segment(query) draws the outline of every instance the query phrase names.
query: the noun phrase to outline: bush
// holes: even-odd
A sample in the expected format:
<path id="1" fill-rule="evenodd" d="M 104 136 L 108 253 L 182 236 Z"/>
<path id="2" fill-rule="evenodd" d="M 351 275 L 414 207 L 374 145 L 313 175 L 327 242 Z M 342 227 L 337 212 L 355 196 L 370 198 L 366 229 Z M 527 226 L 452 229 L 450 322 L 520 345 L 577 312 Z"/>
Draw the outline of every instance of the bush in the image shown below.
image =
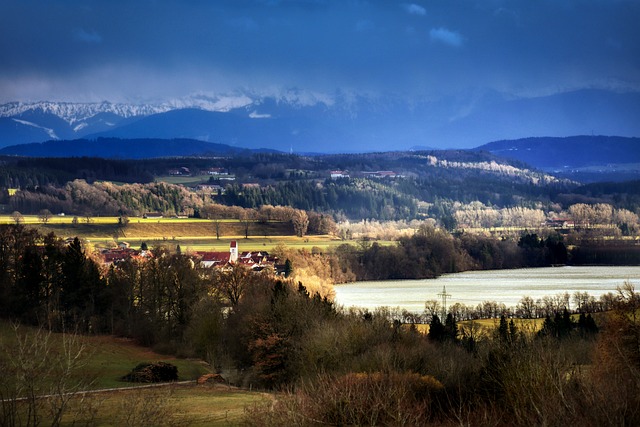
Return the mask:
<path id="1" fill-rule="evenodd" d="M 442 384 L 431 376 L 422 376 L 416 373 L 376 373 L 351 373 L 336 377 L 329 375 L 322 376 L 312 383 L 301 386 L 297 391 L 280 400 L 270 407 L 256 408 L 248 414 L 248 422 L 255 425 L 304 424 L 316 423 L 326 425 L 423 425 L 433 419 L 433 406 L 437 396 L 443 389 Z"/>
<path id="2" fill-rule="evenodd" d="M 178 368 L 174 365 L 164 362 L 157 362 L 155 363 L 143 363 L 139 364 L 128 374 L 121 378 L 124 381 L 132 382 L 151 383 L 173 381 L 178 381 Z"/>

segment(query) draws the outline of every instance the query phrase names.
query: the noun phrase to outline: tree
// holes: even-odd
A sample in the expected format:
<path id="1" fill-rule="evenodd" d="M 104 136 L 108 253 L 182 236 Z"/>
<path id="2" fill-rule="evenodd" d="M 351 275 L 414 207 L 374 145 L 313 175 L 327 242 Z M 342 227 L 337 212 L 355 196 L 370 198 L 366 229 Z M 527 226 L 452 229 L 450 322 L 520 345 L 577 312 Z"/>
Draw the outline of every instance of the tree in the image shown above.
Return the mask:
<path id="1" fill-rule="evenodd" d="M 445 331 L 445 327 L 438 316 L 434 314 L 432 317 L 428 334 L 429 339 L 436 341 L 443 341 L 445 337 L 446 332 Z"/>
<path id="2" fill-rule="evenodd" d="M 452 313 L 448 313 L 445 321 L 444 330 L 444 339 L 450 341 L 455 342 L 458 337 L 458 329 L 456 320 Z"/>
<path id="3" fill-rule="evenodd" d="M 77 392 L 89 387 L 91 380 L 77 375 L 86 363 L 88 350 L 77 334 L 62 334 L 61 343 L 54 345 L 51 333 L 40 329 L 24 332 L 17 326 L 14 327 L 15 339 L 11 344 L 0 343 L 0 368 L 2 368 L 3 380 L 0 384 L 0 425 L 23 425 L 34 426 L 41 425 L 45 417 L 49 419 L 52 426 L 59 426 L 71 400 Z M 45 400 L 41 395 L 48 395 Z"/>
<path id="4" fill-rule="evenodd" d="M 221 233 L 220 232 L 221 224 L 219 219 L 213 219 L 212 222 L 213 222 L 216 235 L 216 239 L 219 240 L 220 238 Z"/>
<path id="5" fill-rule="evenodd" d="M 24 218 L 22 214 L 18 211 L 14 211 L 11 215 L 12 220 L 14 221 L 16 225 L 20 224 L 20 223 L 24 222 Z"/>
<path id="6" fill-rule="evenodd" d="M 298 237 L 303 237 L 307 233 L 307 229 L 309 225 L 309 218 L 306 212 L 302 210 L 296 210 L 293 214 L 291 220 L 295 232 Z"/>
<path id="7" fill-rule="evenodd" d="M 426 301 L 425 302 L 425 307 L 424 314 L 426 318 L 431 318 L 435 315 L 441 311 L 441 307 L 439 301 L 435 300 L 428 300 Z"/>
<path id="8" fill-rule="evenodd" d="M 216 278 L 216 287 L 225 295 L 232 306 L 236 306 L 239 302 L 245 290 L 249 284 L 251 279 L 251 272 L 249 268 L 243 264 L 239 263 L 235 263 L 229 268 L 224 269 L 219 272 Z"/>
<path id="9" fill-rule="evenodd" d="M 521 317 L 524 318 L 531 319 L 538 316 L 535 315 L 536 311 L 536 305 L 534 300 L 529 296 L 524 296 L 520 301 L 517 306 L 517 310 Z"/>
<path id="10" fill-rule="evenodd" d="M 244 211 L 240 216 L 240 222 L 242 225 L 244 230 L 245 238 L 246 239 L 248 239 L 250 226 L 253 221 L 251 217 L 248 212 Z"/>
<path id="11" fill-rule="evenodd" d="M 285 278 L 288 278 L 293 272 L 293 268 L 292 263 L 289 258 L 287 258 L 284 265 L 284 274 Z"/>
<path id="12" fill-rule="evenodd" d="M 104 290 L 104 282 L 98 266 L 95 261 L 87 257 L 77 236 L 68 246 L 62 257 L 61 271 L 62 275 L 62 288 L 61 303 L 68 321 L 76 324 L 81 331 L 98 330 L 99 326 L 92 321 L 93 316 L 98 315 L 106 309 Z"/>
<path id="13" fill-rule="evenodd" d="M 40 221 L 44 224 L 48 223 L 52 216 L 52 213 L 47 209 L 41 209 L 38 215 Z"/>

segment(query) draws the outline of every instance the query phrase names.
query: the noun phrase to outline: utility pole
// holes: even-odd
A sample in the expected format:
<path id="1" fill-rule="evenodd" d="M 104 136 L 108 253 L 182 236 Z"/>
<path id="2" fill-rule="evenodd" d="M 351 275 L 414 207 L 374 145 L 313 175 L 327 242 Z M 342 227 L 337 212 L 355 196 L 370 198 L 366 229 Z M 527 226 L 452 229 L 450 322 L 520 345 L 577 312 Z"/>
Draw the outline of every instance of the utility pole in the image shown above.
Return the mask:
<path id="1" fill-rule="evenodd" d="M 443 291 L 437 295 L 442 298 L 442 305 L 443 309 L 441 321 L 444 323 L 447 313 L 446 303 L 447 299 L 451 297 L 451 295 L 446 292 L 446 286 L 443 286 Z"/>

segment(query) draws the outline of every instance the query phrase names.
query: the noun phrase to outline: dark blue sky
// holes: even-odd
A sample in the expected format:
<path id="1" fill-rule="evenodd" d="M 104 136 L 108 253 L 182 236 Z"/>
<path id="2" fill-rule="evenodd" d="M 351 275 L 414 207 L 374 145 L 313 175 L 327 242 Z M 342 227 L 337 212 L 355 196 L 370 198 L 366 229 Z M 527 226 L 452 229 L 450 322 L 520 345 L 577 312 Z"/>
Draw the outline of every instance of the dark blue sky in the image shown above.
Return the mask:
<path id="1" fill-rule="evenodd" d="M 0 102 L 45 100 L 138 102 L 162 100 L 197 93 L 226 93 L 242 90 L 265 95 L 292 88 L 319 94 L 336 92 L 379 95 L 385 93 L 428 99 L 479 89 L 491 89 L 517 96 L 539 96 L 583 88 L 604 88 L 623 92 L 640 90 L 640 0 L 437 0 L 409 2 L 385 0 L 185 0 L 5 0 L 0 3 Z"/>

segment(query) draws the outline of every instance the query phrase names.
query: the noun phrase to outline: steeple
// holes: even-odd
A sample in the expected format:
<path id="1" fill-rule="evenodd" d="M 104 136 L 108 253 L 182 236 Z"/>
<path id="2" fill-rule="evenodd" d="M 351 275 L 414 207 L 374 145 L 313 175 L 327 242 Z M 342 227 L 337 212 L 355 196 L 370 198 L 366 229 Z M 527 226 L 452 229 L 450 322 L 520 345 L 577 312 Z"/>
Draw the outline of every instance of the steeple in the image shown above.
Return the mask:
<path id="1" fill-rule="evenodd" d="M 230 255 L 229 260 L 232 264 L 233 263 L 237 262 L 238 258 L 238 253 L 237 242 L 234 240 L 230 242 Z"/>

